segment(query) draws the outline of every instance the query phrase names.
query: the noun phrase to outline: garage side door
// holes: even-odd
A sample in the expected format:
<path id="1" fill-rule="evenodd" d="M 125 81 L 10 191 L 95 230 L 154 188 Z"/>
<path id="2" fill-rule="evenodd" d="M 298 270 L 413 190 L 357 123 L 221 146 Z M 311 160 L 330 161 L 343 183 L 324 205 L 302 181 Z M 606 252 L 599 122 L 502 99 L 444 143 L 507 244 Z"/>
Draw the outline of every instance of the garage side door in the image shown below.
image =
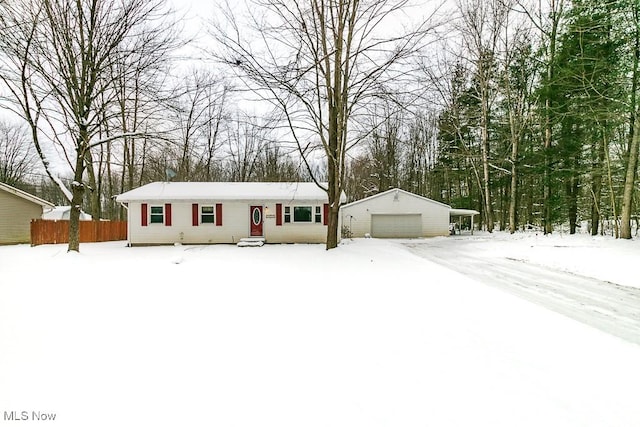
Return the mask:
<path id="1" fill-rule="evenodd" d="M 371 219 L 371 231 L 372 237 L 383 238 L 401 238 L 420 237 L 422 234 L 422 221 L 421 214 L 372 214 Z"/>

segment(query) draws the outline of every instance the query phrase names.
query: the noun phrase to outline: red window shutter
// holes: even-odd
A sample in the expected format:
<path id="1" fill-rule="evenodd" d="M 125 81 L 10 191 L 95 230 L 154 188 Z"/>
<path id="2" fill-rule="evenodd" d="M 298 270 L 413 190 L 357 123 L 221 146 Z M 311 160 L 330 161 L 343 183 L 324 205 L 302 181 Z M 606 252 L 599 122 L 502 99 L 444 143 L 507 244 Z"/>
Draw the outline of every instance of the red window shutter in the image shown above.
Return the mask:
<path id="1" fill-rule="evenodd" d="M 325 203 L 323 206 L 323 225 L 328 225 L 329 213 L 329 204 Z"/>
<path id="2" fill-rule="evenodd" d="M 171 205 L 172 204 L 165 204 L 165 225 L 167 226 L 171 226 L 172 224 Z"/>
<path id="3" fill-rule="evenodd" d="M 216 226 L 222 226 L 222 204 L 216 204 L 216 212 L 215 216 Z"/>
<path id="4" fill-rule="evenodd" d="M 193 203 L 195 204 L 192 204 L 192 225 L 194 226 L 198 226 L 199 224 L 199 206 L 197 203 Z"/>
<path id="5" fill-rule="evenodd" d="M 276 226 L 281 226 L 282 224 L 282 204 L 278 203 L 277 205 L 276 203 Z"/>
<path id="6" fill-rule="evenodd" d="M 141 226 L 147 226 L 148 224 L 148 206 L 146 203 L 142 203 L 141 206 Z"/>

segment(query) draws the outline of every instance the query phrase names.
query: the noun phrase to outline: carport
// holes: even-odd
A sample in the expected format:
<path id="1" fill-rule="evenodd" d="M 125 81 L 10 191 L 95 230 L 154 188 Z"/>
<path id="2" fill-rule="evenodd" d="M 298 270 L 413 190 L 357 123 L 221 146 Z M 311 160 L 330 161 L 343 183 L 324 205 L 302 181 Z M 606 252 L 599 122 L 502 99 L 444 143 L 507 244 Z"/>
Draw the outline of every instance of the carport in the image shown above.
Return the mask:
<path id="1" fill-rule="evenodd" d="M 472 236 L 474 229 L 474 219 L 475 215 L 481 214 L 475 210 L 450 208 L 450 222 L 458 225 L 457 229 L 462 231 L 462 223 L 465 218 L 470 218 L 470 229 Z M 455 229 L 454 232 L 455 235 Z"/>

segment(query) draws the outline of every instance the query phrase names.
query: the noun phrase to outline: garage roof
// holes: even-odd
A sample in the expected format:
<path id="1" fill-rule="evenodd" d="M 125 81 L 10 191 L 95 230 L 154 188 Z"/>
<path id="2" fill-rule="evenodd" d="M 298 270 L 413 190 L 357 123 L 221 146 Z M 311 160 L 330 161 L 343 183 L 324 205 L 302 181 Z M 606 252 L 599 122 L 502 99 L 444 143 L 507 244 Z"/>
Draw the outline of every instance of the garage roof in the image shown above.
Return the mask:
<path id="1" fill-rule="evenodd" d="M 410 192 L 397 188 L 393 188 L 386 191 L 349 203 L 343 207 L 351 206 L 383 196 L 387 194 L 395 192 L 400 193 L 417 198 L 421 199 L 428 202 L 450 209 L 450 206 L 445 204 Z"/>

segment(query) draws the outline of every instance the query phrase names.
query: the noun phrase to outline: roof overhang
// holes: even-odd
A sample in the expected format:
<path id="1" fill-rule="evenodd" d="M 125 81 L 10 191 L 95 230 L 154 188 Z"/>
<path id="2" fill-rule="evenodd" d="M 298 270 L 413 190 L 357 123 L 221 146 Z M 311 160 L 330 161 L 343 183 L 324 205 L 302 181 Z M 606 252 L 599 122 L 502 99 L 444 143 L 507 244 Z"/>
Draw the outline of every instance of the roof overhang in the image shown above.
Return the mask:
<path id="1" fill-rule="evenodd" d="M 321 201 L 326 202 L 328 193 L 313 182 L 274 182 L 270 183 L 260 182 L 243 183 L 239 182 L 154 182 L 118 195 L 115 200 L 121 203 L 165 201 L 180 202 L 196 202 L 204 200 L 229 201 Z M 340 202 L 346 201 L 346 197 L 343 192 Z"/>
<path id="2" fill-rule="evenodd" d="M 479 211 L 467 209 L 463 209 L 451 208 L 450 211 L 450 216 L 473 216 L 478 215 L 481 213 Z"/>
<path id="3" fill-rule="evenodd" d="M 371 200 L 382 197 L 386 195 L 394 193 L 395 195 L 402 194 L 419 199 L 432 204 L 445 208 L 450 208 L 450 206 L 445 204 L 423 196 L 403 190 L 399 188 L 394 188 L 378 193 L 349 203 L 344 205 L 343 208 L 350 207 L 361 203 L 365 203 Z"/>
<path id="4" fill-rule="evenodd" d="M 7 184 L 0 182 L 0 189 L 36 204 L 37 204 L 43 207 L 54 208 L 54 204 L 17 188 L 11 186 Z"/>

